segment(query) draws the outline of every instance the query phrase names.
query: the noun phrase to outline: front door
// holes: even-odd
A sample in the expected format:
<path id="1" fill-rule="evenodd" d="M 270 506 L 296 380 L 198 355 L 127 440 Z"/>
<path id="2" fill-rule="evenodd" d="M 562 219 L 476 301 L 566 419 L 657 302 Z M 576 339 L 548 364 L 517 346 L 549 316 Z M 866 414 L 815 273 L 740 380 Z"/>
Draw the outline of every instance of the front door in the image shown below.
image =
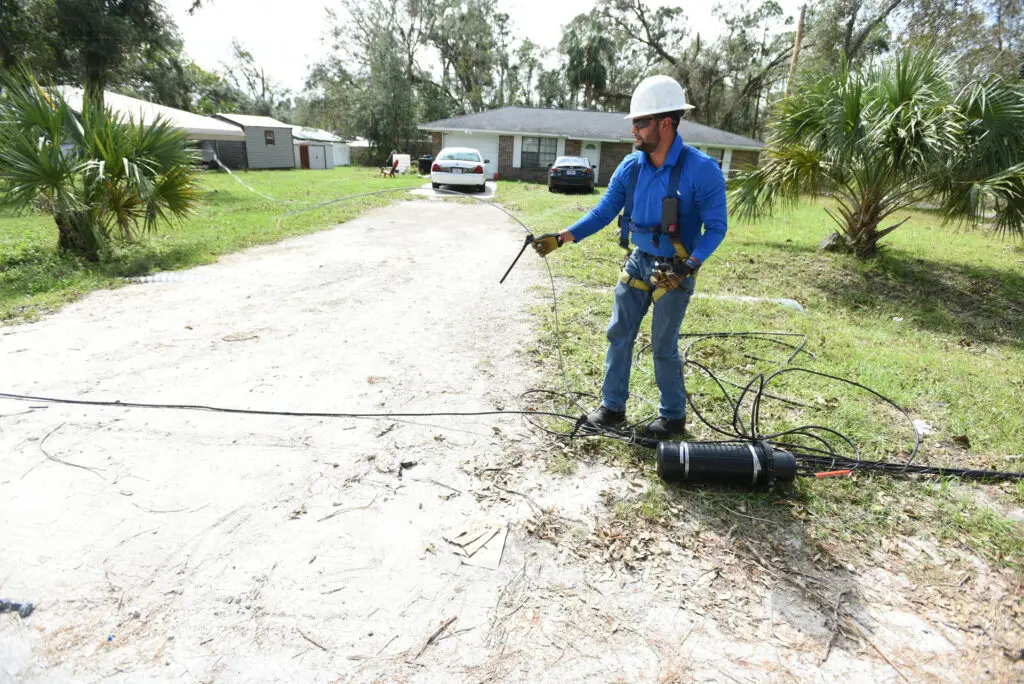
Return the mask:
<path id="1" fill-rule="evenodd" d="M 581 156 L 587 157 L 594 168 L 595 184 L 600 184 L 600 179 L 599 175 L 600 171 L 601 141 L 583 141 L 581 145 Z"/>
<path id="2" fill-rule="evenodd" d="M 306 144 L 299 147 L 300 153 L 300 165 L 302 169 L 310 169 L 309 148 Z"/>

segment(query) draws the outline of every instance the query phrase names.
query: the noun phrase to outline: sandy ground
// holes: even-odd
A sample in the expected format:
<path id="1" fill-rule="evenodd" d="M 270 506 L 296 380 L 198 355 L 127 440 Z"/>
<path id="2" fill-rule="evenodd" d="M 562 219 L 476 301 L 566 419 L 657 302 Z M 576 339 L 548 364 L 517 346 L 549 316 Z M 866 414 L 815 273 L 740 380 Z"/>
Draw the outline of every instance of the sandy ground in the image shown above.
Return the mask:
<path id="1" fill-rule="evenodd" d="M 589 463 L 567 478 L 544 469 L 551 442 L 514 417 L 383 420 L 273 418 L 176 411 L 109 409 L 0 401 L 0 596 L 38 604 L 33 616 L 0 615 L 0 682 L 123 681 L 664 681 L 958 681 L 985 677 L 985 666 L 968 657 L 974 638 L 902 599 L 903 579 L 878 569 L 847 576 L 874 637 L 870 644 L 833 639 L 829 614 L 794 585 L 754 571 L 742 558 L 703 552 L 694 540 L 711 540 L 715 533 L 679 527 L 675 534 L 624 541 L 647 561 L 624 564 L 571 552 L 571 539 L 598 549 L 608 496 L 627 496 L 645 487 L 619 468 Z M 419 200 L 376 211 L 333 230 L 239 253 L 163 282 L 95 293 L 36 323 L 0 329 L 1 390 L 61 397 L 293 410 L 422 412 L 514 408 L 520 392 L 539 383 L 529 312 L 547 278 L 540 261 L 528 253 L 503 287 L 496 282 L 522 243 L 522 230 L 490 207 Z M 443 535 L 467 522 L 507 527 L 508 535 L 497 570 L 465 565 Z M 456 617 L 432 644 L 427 638 Z"/>

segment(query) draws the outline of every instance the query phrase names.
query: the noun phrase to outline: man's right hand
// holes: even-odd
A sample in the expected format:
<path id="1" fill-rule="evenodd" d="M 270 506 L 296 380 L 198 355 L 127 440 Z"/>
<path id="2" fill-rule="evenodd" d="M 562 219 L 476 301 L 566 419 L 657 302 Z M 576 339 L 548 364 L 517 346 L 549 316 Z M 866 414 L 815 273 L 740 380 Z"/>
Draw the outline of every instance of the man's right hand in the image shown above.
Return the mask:
<path id="1" fill-rule="evenodd" d="M 533 248 L 540 256 L 545 257 L 563 245 L 563 240 L 559 234 L 549 233 L 534 238 L 532 242 Z"/>

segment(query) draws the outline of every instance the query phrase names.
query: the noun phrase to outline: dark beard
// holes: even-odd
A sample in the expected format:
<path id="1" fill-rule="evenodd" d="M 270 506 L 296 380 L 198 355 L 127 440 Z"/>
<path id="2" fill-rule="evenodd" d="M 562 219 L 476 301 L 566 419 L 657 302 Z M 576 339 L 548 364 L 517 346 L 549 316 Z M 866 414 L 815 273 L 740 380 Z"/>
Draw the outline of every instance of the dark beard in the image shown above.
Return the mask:
<path id="1" fill-rule="evenodd" d="M 649 155 L 657 148 L 657 142 L 649 140 L 645 140 L 639 143 L 634 142 L 634 149 L 638 151 L 642 151 Z"/>

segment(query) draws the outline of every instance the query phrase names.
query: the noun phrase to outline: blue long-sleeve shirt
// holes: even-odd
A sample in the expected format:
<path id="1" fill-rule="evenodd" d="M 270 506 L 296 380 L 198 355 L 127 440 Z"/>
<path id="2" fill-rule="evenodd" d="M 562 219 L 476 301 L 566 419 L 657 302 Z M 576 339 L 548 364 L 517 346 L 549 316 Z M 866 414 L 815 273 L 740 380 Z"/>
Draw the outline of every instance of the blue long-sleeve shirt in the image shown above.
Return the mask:
<path id="1" fill-rule="evenodd" d="M 632 231 L 632 241 L 639 249 L 652 255 L 669 257 L 675 254 L 668 236 L 662 235 L 658 247 L 654 247 L 652 228 L 661 226 L 662 199 L 667 196 L 672 170 L 683 150 L 683 142 L 678 133 L 662 166 L 656 169 L 643 152 L 637 151 L 625 157 L 616 170 L 604 195 L 596 207 L 568 229 L 577 241 L 596 233 L 614 220 L 624 207 L 629 178 L 634 166 L 640 164 L 640 170 L 635 191 L 632 218 L 639 230 Z M 690 147 L 684 160 L 679 185 L 679 220 L 681 241 L 691 255 L 703 264 L 724 239 L 727 231 L 727 216 L 725 183 L 722 172 L 715 160 L 696 149 Z"/>

